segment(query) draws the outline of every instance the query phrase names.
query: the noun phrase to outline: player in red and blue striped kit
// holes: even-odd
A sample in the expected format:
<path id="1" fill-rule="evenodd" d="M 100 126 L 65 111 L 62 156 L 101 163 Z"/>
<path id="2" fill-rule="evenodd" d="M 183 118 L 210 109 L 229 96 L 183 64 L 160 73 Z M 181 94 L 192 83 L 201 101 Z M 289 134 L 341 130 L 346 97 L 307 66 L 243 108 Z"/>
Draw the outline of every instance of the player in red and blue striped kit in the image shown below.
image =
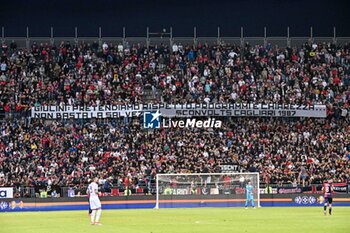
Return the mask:
<path id="1" fill-rule="evenodd" d="M 328 180 L 330 181 L 325 181 L 325 182 L 323 186 L 322 191 L 324 195 L 324 215 L 326 215 L 327 211 L 327 206 L 329 203 L 329 215 L 332 215 L 332 210 L 333 192 L 334 188 L 332 182 L 332 180 Z"/>

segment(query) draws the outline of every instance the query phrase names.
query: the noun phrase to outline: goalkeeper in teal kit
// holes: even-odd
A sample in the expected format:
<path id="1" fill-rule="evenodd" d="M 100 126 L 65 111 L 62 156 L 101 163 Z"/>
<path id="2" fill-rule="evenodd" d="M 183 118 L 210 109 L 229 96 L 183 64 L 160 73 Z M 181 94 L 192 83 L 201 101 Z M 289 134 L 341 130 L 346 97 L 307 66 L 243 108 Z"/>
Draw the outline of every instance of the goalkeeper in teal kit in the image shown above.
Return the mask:
<path id="1" fill-rule="evenodd" d="M 252 208 L 255 208 L 254 203 L 253 189 L 253 185 L 252 187 L 250 180 L 246 186 L 246 197 L 245 208 L 247 208 L 250 201 L 251 201 Z"/>

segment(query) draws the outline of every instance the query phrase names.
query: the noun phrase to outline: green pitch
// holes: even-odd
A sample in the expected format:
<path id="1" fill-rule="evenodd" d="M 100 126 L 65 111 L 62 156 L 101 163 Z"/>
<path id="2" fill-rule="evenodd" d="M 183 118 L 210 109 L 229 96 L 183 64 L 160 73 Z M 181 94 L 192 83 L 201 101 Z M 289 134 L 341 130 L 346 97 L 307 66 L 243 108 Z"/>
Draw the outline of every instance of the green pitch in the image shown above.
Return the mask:
<path id="1" fill-rule="evenodd" d="M 91 226 L 87 211 L 38 212 L 6 213 L 0 213 L 0 232 L 6 233 L 10 232 L 33 233 L 91 233 L 103 232 L 120 233 L 213 233 L 231 233 L 235 232 L 246 233 L 302 233 L 306 232 L 317 233 L 343 233 L 350 232 L 350 208 L 342 207 L 335 207 L 332 216 L 323 216 L 323 211 L 322 207 L 290 208 L 267 208 L 253 209 L 231 208 L 212 208 L 190 209 L 163 209 L 155 210 L 151 209 L 143 210 L 103 210 L 101 217 L 102 226 Z"/>

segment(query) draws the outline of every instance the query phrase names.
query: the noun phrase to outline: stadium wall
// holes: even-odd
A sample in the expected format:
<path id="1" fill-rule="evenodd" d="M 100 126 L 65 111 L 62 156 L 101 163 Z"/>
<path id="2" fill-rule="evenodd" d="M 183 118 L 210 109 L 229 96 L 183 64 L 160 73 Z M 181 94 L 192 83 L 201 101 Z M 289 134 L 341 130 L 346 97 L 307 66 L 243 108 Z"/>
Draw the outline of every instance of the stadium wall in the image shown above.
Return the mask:
<path id="1" fill-rule="evenodd" d="M 76 197 L 74 198 L 56 198 L 47 199 L 33 198 L 11 199 L 0 199 L 0 212 L 40 211 L 80 210 L 88 210 L 88 201 L 86 197 Z M 228 199 L 226 195 L 196 196 L 166 196 L 160 201 L 159 206 L 161 208 L 186 208 L 209 207 L 243 207 L 245 200 L 243 195 L 237 196 L 233 199 Z M 319 194 L 287 194 L 281 195 L 261 194 L 261 207 L 275 207 L 318 206 L 322 206 L 317 201 Z M 155 196 L 125 196 L 121 197 L 103 197 L 101 198 L 103 209 L 131 209 L 154 208 L 156 203 Z M 337 194 L 334 199 L 334 206 L 350 206 L 350 194 Z"/>

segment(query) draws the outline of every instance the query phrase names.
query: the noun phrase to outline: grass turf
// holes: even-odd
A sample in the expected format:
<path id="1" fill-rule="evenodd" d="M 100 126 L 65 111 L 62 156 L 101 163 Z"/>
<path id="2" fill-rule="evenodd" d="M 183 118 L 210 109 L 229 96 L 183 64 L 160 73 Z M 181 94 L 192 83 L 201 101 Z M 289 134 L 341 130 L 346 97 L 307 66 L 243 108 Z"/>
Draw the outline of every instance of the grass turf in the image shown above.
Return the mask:
<path id="1" fill-rule="evenodd" d="M 102 232 L 125 233 L 205 233 L 209 232 L 218 233 L 232 232 L 253 233 L 278 233 L 282 232 L 301 233 L 307 232 L 324 233 L 343 233 L 350 232 L 350 208 L 344 207 L 335 207 L 332 216 L 323 216 L 323 207 L 290 207 L 288 208 L 265 208 L 253 209 L 231 208 L 211 208 L 189 209 L 163 209 L 155 210 L 151 209 L 137 210 L 103 210 L 100 221 L 104 225 L 100 226 L 91 226 L 87 211 L 31 212 L 26 212 L 0 213 L 0 232 L 43 233 L 79 233 Z"/>

